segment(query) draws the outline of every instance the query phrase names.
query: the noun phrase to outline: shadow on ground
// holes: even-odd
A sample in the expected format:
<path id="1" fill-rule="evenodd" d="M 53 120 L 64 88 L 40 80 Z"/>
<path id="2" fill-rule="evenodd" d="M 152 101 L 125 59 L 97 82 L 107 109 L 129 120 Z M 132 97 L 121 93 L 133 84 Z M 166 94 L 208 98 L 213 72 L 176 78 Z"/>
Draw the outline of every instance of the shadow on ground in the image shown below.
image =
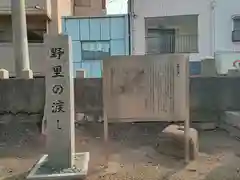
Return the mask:
<path id="1" fill-rule="evenodd" d="M 14 157 L 19 158 L 19 157 L 23 158 L 27 158 L 36 156 L 40 154 L 44 153 L 44 143 L 45 145 L 44 138 L 41 136 L 38 125 L 34 123 L 16 123 L 12 122 L 8 124 L 1 124 L 0 127 L 0 158 Z"/>
<path id="2" fill-rule="evenodd" d="M 119 143 L 123 146 L 128 148 L 137 149 L 143 146 L 150 146 L 154 148 L 157 146 L 158 149 L 172 144 L 163 134 L 162 131 L 169 123 L 120 123 L 118 124 L 109 124 L 109 141 L 115 143 Z M 240 145 L 239 141 L 230 137 L 225 131 L 219 130 L 213 130 L 211 131 L 205 131 L 199 132 L 199 136 L 200 152 L 211 154 L 219 153 L 224 149 L 230 149 L 234 152 L 238 152 L 240 149 Z M 88 123 L 90 124 L 82 125 L 78 126 L 77 132 L 80 132 L 80 137 L 82 131 L 85 135 L 94 139 L 98 139 L 99 142 L 103 142 L 103 124 L 97 123 Z"/>
<path id="3" fill-rule="evenodd" d="M 25 180 L 27 175 L 27 173 L 20 173 L 22 174 L 18 174 L 1 179 L 3 180 Z"/>
<path id="4" fill-rule="evenodd" d="M 205 180 L 239 180 L 240 178 L 240 158 L 233 155 L 229 155 L 224 158 L 222 163 L 215 169 L 210 172 L 204 179 Z"/>
<path id="5" fill-rule="evenodd" d="M 109 129 L 109 141 L 106 145 L 103 140 L 103 124 L 99 123 L 88 123 L 90 124 L 78 125 L 76 129 L 76 152 L 90 151 L 90 160 L 88 176 L 87 180 L 111 179 L 116 180 L 133 178 L 137 180 L 140 179 L 147 179 L 172 180 L 172 177 L 178 177 L 183 176 L 185 180 L 190 180 L 193 175 L 195 179 L 208 180 L 229 179 L 220 177 L 216 175 L 223 172 L 226 172 L 220 176 L 223 177 L 230 171 L 231 177 L 235 176 L 237 169 L 240 165 L 236 157 L 240 155 L 240 145 L 239 141 L 230 138 L 227 133 L 220 131 L 200 132 L 200 158 L 186 167 L 183 160 L 183 149 L 173 145 L 169 140 L 162 136 L 161 132 L 168 124 L 158 123 L 136 123 L 132 124 L 128 123 L 114 124 L 110 124 Z M 0 165 L 7 169 L 11 169 L 11 173 L 6 173 L 6 179 L 20 179 L 24 177 L 26 173 L 34 164 L 44 151 L 44 142 L 39 141 L 39 133 L 35 127 L 24 127 L 22 126 L 17 128 L 17 133 L 11 128 L 7 130 L 10 139 L 1 136 L 0 159 Z M 7 146 L 2 146 L 3 143 L 7 143 Z M 15 177 L 10 175 L 16 173 Z"/>

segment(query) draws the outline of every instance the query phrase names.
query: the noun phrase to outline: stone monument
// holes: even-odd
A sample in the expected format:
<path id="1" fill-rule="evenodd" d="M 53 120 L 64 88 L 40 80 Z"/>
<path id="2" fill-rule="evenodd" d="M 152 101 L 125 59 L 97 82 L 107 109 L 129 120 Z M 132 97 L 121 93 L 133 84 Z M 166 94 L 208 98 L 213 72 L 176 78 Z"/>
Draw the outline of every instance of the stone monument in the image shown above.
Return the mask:
<path id="1" fill-rule="evenodd" d="M 58 179 L 64 178 L 68 179 L 75 178 L 82 178 L 86 176 L 88 168 L 89 156 L 89 152 L 79 153 L 75 153 L 75 146 L 74 107 L 74 91 L 72 65 L 72 55 L 71 42 L 69 37 L 65 35 L 51 36 L 47 35 L 45 36 L 46 58 L 46 75 L 45 79 L 46 89 L 46 110 L 45 108 L 47 123 L 47 155 L 44 155 L 37 163 L 31 171 L 27 178 L 28 179 Z"/>

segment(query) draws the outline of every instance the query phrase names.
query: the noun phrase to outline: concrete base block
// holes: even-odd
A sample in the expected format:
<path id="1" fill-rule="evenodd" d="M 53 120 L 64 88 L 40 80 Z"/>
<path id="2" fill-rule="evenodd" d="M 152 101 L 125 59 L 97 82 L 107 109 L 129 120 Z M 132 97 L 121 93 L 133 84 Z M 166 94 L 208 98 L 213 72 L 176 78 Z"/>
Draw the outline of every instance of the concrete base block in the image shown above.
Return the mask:
<path id="1" fill-rule="evenodd" d="M 88 170 L 88 165 L 90 157 L 89 152 L 85 152 L 81 153 L 76 153 L 75 156 L 75 164 L 74 168 L 68 169 L 62 169 L 48 166 L 48 155 L 44 155 L 37 163 L 30 172 L 28 176 L 27 175 L 27 179 L 34 180 L 54 180 L 54 179 L 58 180 L 65 179 L 63 180 L 78 179 L 83 179 L 86 177 Z"/>
<path id="2" fill-rule="evenodd" d="M 216 63 L 214 57 L 204 57 L 206 58 L 202 59 L 201 64 L 201 76 L 208 77 L 216 77 L 217 75 L 216 65 L 215 65 Z"/>
<path id="3" fill-rule="evenodd" d="M 228 76 L 232 77 L 236 77 L 240 76 L 240 70 L 236 69 L 232 69 L 228 70 Z"/>
<path id="4" fill-rule="evenodd" d="M 220 128 L 228 132 L 230 136 L 235 138 L 240 139 L 240 129 L 238 128 L 225 123 L 221 123 L 219 128 Z"/>
<path id="5" fill-rule="evenodd" d="M 223 119 L 223 123 L 225 123 L 234 127 L 236 127 L 240 129 L 240 111 L 227 111 L 224 113 L 224 117 L 221 119 Z"/>
<path id="6" fill-rule="evenodd" d="M 198 130 L 202 131 L 215 130 L 217 127 L 216 122 L 194 122 L 192 123 L 192 127 L 193 127 Z"/>
<path id="7" fill-rule="evenodd" d="M 85 114 L 83 113 L 76 113 L 75 116 L 75 120 L 76 122 L 80 122 L 84 120 Z"/>
<path id="8" fill-rule="evenodd" d="M 21 78 L 26 79 L 33 79 L 33 74 L 32 70 L 23 70 L 21 73 Z"/>
<path id="9" fill-rule="evenodd" d="M 182 126 L 175 125 L 171 125 L 167 127 L 163 130 L 163 132 L 166 136 L 171 138 L 182 148 L 184 147 L 185 143 L 184 127 Z M 190 158 L 191 160 L 195 160 L 197 157 L 199 153 L 199 146 L 198 133 L 196 129 L 192 128 L 190 128 L 189 135 L 190 154 Z"/>
<path id="10" fill-rule="evenodd" d="M 86 70 L 84 69 L 77 69 L 76 72 L 76 78 L 85 78 L 86 76 Z"/>
<path id="11" fill-rule="evenodd" d="M 227 111 L 225 112 L 223 117 L 221 117 L 221 122 L 219 128 L 226 130 L 230 135 L 230 136 L 235 137 L 239 139 L 240 137 L 240 112 L 238 111 Z"/>
<path id="12" fill-rule="evenodd" d="M 0 69 L 0 79 L 9 79 L 9 72 L 5 69 Z"/>

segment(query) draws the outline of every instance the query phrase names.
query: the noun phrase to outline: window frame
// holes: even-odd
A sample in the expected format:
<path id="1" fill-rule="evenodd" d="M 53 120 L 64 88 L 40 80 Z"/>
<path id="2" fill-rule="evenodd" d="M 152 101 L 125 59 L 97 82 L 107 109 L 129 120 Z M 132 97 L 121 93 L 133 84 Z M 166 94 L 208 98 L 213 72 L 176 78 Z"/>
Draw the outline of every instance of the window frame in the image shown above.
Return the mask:
<path id="1" fill-rule="evenodd" d="M 81 41 L 81 58 L 83 62 L 86 61 L 95 61 L 102 60 L 105 58 L 103 57 L 107 57 L 111 56 L 111 50 L 110 41 L 108 40 L 96 40 L 98 41 L 91 40 L 87 40 L 85 41 Z M 88 43 L 97 44 L 95 45 L 100 44 L 107 44 L 109 48 L 108 47 L 108 52 L 105 52 L 109 54 L 106 56 L 98 56 L 101 58 L 96 58 L 96 57 L 92 59 L 93 58 L 85 58 L 84 55 L 84 51 L 87 51 L 83 49 L 84 43 Z M 96 51 L 91 51 L 94 52 L 98 52 Z M 99 51 L 102 52 L 104 51 Z"/>
<path id="2" fill-rule="evenodd" d="M 77 7 L 91 7 L 92 3 L 92 0 L 76 0 L 78 1 L 74 0 L 74 6 Z M 82 1 L 86 1 L 90 3 L 87 4 L 83 3 Z M 76 3 L 77 2 L 79 3 Z"/>
<path id="3" fill-rule="evenodd" d="M 239 38 L 235 38 L 235 33 L 239 32 L 240 35 L 240 15 L 234 15 L 232 18 L 232 42 L 235 43 L 239 43 L 240 41 L 240 36 Z M 237 20 L 239 24 L 239 28 L 235 28 L 235 24 Z"/>
<path id="4" fill-rule="evenodd" d="M 240 25 L 240 15 L 237 15 L 232 17 L 233 27 L 232 26 L 234 32 L 235 31 L 240 31 L 240 27 L 239 25 L 239 29 L 235 29 L 235 23 L 237 20 Z"/>
<path id="5" fill-rule="evenodd" d="M 31 43 L 43 43 L 44 41 L 44 34 L 48 31 L 46 30 L 48 29 L 44 28 L 39 29 L 41 28 L 37 29 L 31 28 L 27 28 L 27 32 L 28 42 Z M 41 35 L 38 37 L 41 37 L 40 39 L 32 39 L 30 38 L 31 36 L 30 37 L 31 33 L 30 35 L 31 32 L 34 33 L 38 34 L 35 32 L 41 32 L 42 34 L 42 36 Z"/>

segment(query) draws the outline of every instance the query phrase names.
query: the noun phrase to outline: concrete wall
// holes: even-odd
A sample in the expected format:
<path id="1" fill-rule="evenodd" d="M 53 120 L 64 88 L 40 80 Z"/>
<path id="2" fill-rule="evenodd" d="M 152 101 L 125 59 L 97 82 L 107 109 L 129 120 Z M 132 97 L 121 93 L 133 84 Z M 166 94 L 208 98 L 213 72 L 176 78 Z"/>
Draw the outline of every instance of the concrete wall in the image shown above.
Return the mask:
<path id="1" fill-rule="evenodd" d="M 0 114 L 10 113 L 14 114 L 23 113 L 30 113 L 28 114 L 35 113 L 42 113 L 45 101 L 45 91 L 44 82 L 45 84 L 43 77 L 38 79 L 25 80 L 17 79 L 1 80 L 0 83 Z"/>
<path id="2" fill-rule="evenodd" d="M 207 78 L 191 78 L 190 85 L 190 98 L 191 116 L 191 120 L 198 121 L 204 121 L 219 120 L 220 115 L 225 111 L 229 111 L 240 110 L 240 95 L 239 91 L 240 85 L 240 78 L 211 78 L 205 77 Z"/>
<path id="3" fill-rule="evenodd" d="M 204 78 L 198 77 L 200 78 L 190 78 L 190 98 L 191 116 L 191 120 L 196 121 L 213 121 L 217 120 L 223 111 L 230 110 L 240 110 L 240 95 L 239 91 L 240 85 L 240 78 Z M 83 112 L 90 113 L 94 111 L 97 113 L 101 112 L 102 104 L 101 89 L 102 91 L 101 79 L 76 79 L 75 96 L 76 102 L 75 107 L 77 112 Z"/>
<path id="4" fill-rule="evenodd" d="M 196 121 L 201 121 L 218 120 L 218 116 L 224 111 L 240 110 L 240 95 L 239 91 L 240 87 L 240 78 L 191 78 L 190 85 L 191 120 Z M 39 78 L 32 80 L 20 80 L 12 79 L 0 81 L 0 124 L 5 120 L 4 116 L 9 115 L 38 115 L 37 120 L 35 116 L 32 121 L 40 121 L 43 114 L 45 97 L 45 83 L 43 78 Z M 102 84 L 101 79 L 92 79 L 75 79 L 75 106 L 76 112 L 83 112 L 89 114 L 98 115 L 102 113 Z M 14 118 L 15 122 L 20 119 Z M 30 117 L 29 121 L 31 121 Z"/>

